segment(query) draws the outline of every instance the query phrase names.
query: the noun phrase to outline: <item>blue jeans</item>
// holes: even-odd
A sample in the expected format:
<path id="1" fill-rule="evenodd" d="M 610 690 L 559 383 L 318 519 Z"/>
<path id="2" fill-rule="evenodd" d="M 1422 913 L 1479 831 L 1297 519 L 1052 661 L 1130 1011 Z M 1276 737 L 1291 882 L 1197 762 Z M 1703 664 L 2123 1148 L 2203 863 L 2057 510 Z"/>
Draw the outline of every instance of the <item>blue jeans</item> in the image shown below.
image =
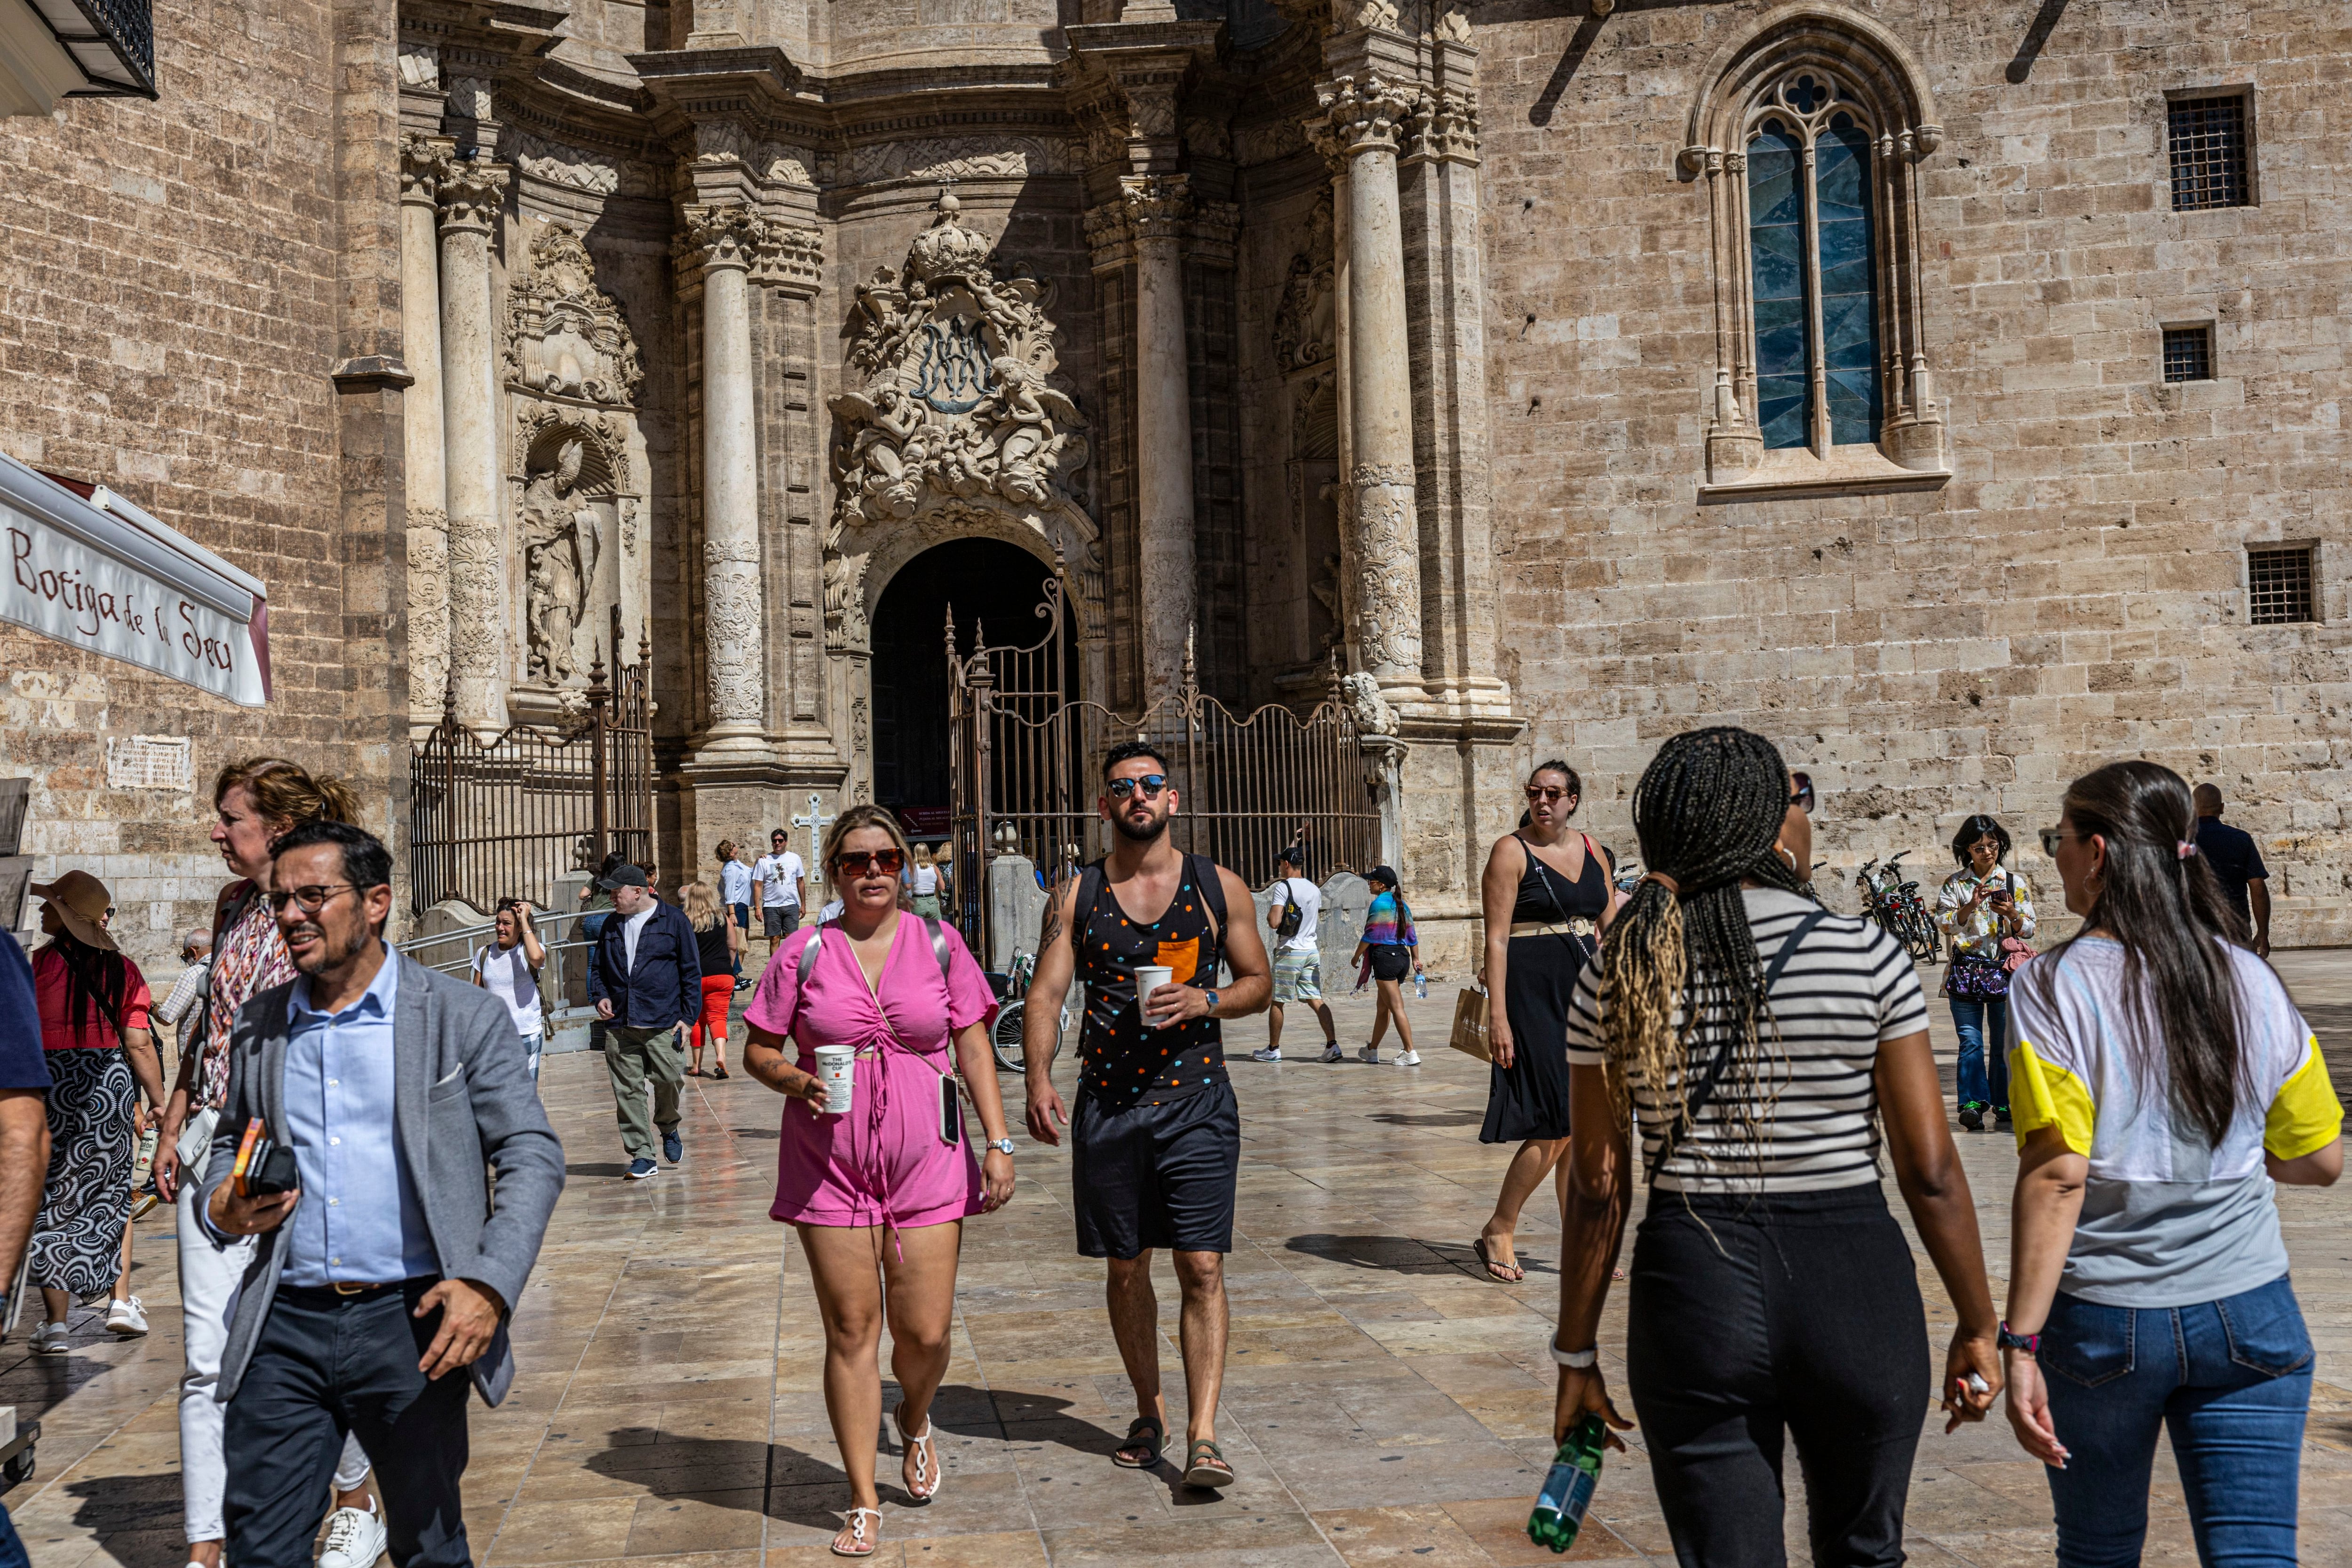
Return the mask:
<path id="1" fill-rule="evenodd" d="M 0 1568 L 29 1568 L 29 1559 L 5 1506 L 0 1504 Z"/>
<path id="2" fill-rule="evenodd" d="M 743 934 L 747 944 L 751 934 L 751 906 L 748 902 L 739 902 L 730 906 L 733 912 L 737 927 Z M 740 977 L 741 971 L 741 958 L 739 952 L 733 961 L 732 973 Z"/>
<path id="3" fill-rule="evenodd" d="M 2047 1470 L 2055 1509 L 2060 1568 L 2124 1568 L 2140 1562 L 2155 1444 L 2159 1428 L 2168 1428 L 2200 1561 L 2208 1568 L 2291 1567 L 2296 1558 L 2299 1457 L 2312 1387 L 2313 1349 L 2288 1277 L 2216 1301 L 2178 1308 L 2134 1309 L 2099 1305 L 2060 1292 L 2045 1326 L 2041 1355 L 2054 1431 L 2072 1456 L 2065 1470 Z"/>
<path id="4" fill-rule="evenodd" d="M 1960 1103 L 1988 1104 L 2003 1110 L 2009 1107 L 2009 1073 L 2005 1052 L 2006 997 L 1965 997 L 1954 995 L 1948 998 L 1959 1043 L 1957 1091 Z"/>
<path id="5" fill-rule="evenodd" d="M 520 1036 L 527 1058 L 530 1079 L 535 1085 L 539 1081 L 544 1038 L 544 1032 L 523 1033 Z"/>

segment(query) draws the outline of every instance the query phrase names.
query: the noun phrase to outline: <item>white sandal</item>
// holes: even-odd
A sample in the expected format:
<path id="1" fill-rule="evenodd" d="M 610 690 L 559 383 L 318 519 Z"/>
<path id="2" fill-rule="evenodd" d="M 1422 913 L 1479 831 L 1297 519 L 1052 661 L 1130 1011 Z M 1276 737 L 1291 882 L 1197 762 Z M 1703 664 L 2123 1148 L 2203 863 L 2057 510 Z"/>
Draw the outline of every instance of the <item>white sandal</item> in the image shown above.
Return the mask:
<path id="1" fill-rule="evenodd" d="M 864 1517 L 871 1515 L 876 1521 L 877 1531 L 882 1514 L 878 1509 L 854 1507 L 847 1510 L 847 1530 L 852 1544 L 845 1550 L 837 1534 L 830 1549 L 834 1555 L 847 1558 L 861 1558 L 872 1556 L 878 1549 L 878 1541 L 867 1538 Z"/>
<path id="2" fill-rule="evenodd" d="M 937 1495 L 941 1481 L 934 1445 L 936 1424 L 927 1420 L 927 1430 L 919 1437 L 908 1433 L 903 1426 L 902 1408 L 894 1414 L 894 1421 L 908 1451 L 915 1460 L 915 1479 L 908 1489 L 916 1504 L 926 1504 Z"/>

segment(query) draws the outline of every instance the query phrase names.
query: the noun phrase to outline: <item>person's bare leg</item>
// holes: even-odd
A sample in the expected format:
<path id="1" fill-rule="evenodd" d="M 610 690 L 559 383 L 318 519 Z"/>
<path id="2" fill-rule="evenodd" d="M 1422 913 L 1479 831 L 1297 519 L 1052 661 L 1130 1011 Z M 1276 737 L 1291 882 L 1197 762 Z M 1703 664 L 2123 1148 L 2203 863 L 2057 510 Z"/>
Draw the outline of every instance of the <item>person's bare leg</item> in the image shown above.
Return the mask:
<path id="1" fill-rule="evenodd" d="M 1108 1259 L 1106 1297 L 1114 1338 L 1136 1395 L 1139 1418 L 1154 1420 L 1164 1436 L 1167 1420 L 1160 1368 L 1156 1296 L 1150 1276 L 1151 1251 L 1146 1248 L 1135 1259 Z M 1122 1445 L 1119 1453 L 1139 1460 L 1143 1451 L 1140 1440 L 1135 1445 Z"/>
<path id="2" fill-rule="evenodd" d="M 1215 1439 L 1215 1418 L 1229 1341 L 1229 1305 L 1223 1281 L 1223 1255 L 1215 1252 L 1177 1251 L 1172 1255 L 1181 1294 L 1180 1333 L 1188 1398 L 1187 1442 Z"/>
<path id="3" fill-rule="evenodd" d="M 1383 982 L 1384 988 L 1391 990 L 1391 1009 L 1403 1049 L 1409 1053 L 1416 1049 L 1403 1003 L 1402 982 Z"/>
<path id="4" fill-rule="evenodd" d="M 1269 1004 L 1267 1010 L 1267 1049 L 1278 1051 L 1283 1029 L 1284 1015 L 1284 1003 L 1275 1002 Z"/>
<path id="5" fill-rule="evenodd" d="M 1515 1232 L 1524 1204 L 1548 1175 L 1559 1168 L 1568 1141 L 1530 1140 L 1523 1143 L 1507 1168 L 1495 1211 L 1481 1232 L 1492 1261 L 1505 1268 L 1517 1269 Z"/>
<path id="6" fill-rule="evenodd" d="M 936 1450 L 932 1449 L 927 1476 L 918 1485 L 914 1436 L 929 1437 L 932 1430 L 930 1405 L 950 1364 L 961 1222 L 950 1222 L 897 1232 L 898 1248 L 885 1248 L 883 1259 L 887 1320 L 893 1342 L 892 1373 L 902 1392 L 895 1417 L 903 1446 L 902 1478 L 910 1496 L 929 1498 L 940 1484 Z"/>
<path id="7" fill-rule="evenodd" d="M 220 1539 L 185 1543 L 185 1561 L 201 1568 L 219 1568 L 223 1559 L 224 1543 Z"/>
<path id="8" fill-rule="evenodd" d="M 133 1226 L 126 1222 L 121 1249 L 119 1274 L 110 1291 L 111 1300 L 118 1302 L 127 1300 L 131 1294 L 131 1275 L 132 1267 Z"/>
<path id="9" fill-rule="evenodd" d="M 1376 1009 L 1375 1022 L 1368 1044 L 1373 1050 L 1378 1048 L 1386 1033 L 1391 1005 L 1391 981 L 1375 980 Z"/>
<path id="10" fill-rule="evenodd" d="M 879 1510 L 874 1463 L 880 1426 L 881 1392 L 877 1354 L 884 1311 L 878 1258 L 885 1249 L 878 1229 L 799 1225 L 795 1228 L 807 1250 L 827 1343 L 823 1381 L 827 1408 L 855 1507 Z M 850 1524 L 835 1536 L 836 1544 L 850 1545 Z M 865 1538 L 876 1539 L 870 1524 Z"/>
<path id="11" fill-rule="evenodd" d="M 1337 1045 L 1337 1032 L 1335 1016 L 1327 1004 L 1319 1000 L 1315 1000 L 1308 1003 L 1322 1029 L 1327 1048 Z"/>
<path id="12" fill-rule="evenodd" d="M 47 1323 L 66 1322 L 71 1310 L 72 1298 L 68 1291 L 42 1286 L 41 1290 Z"/>

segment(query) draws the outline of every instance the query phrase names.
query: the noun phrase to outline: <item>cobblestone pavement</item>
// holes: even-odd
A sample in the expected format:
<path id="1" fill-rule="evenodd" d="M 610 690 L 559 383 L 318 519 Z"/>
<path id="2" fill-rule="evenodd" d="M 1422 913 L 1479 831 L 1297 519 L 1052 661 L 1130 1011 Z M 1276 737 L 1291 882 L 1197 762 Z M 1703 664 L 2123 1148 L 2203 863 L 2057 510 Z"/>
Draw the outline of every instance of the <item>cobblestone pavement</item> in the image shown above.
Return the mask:
<path id="1" fill-rule="evenodd" d="M 1244 1126 L 1230 1372 L 1220 1434 L 1242 1479 L 1223 1496 L 1181 1489 L 1172 1473 L 1116 1470 L 1107 1458 L 1133 1412 L 1101 1304 L 1101 1268 L 1074 1256 L 1065 1154 L 1024 1146 L 1013 1207 L 969 1226 L 953 1362 L 936 1411 L 947 1475 L 937 1502 L 909 1509 L 886 1460 L 883 1563 L 950 1568 L 1124 1563 L 1179 1556 L 1188 1568 L 1285 1568 L 1294 1563 L 1484 1568 L 1549 1561 L 1520 1531 L 1547 1458 L 1558 1225 L 1530 1205 L 1522 1287 L 1486 1283 L 1468 1254 L 1508 1151 L 1477 1143 L 1486 1069 L 1443 1046 L 1454 986 L 1413 1005 L 1425 1067 L 1234 1063 Z M 474 1408 L 467 1521 L 477 1560 L 492 1564 L 625 1561 L 713 1568 L 819 1564 L 847 1496 L 818 1390 L 821 1341 L 803 1255 L 768 1218 L 779 1101 L 751 1079 L 688 1080 L 686 1163 L 649 1184 L 626 1184 L 599 1058 L 550 1058 L 543 1089 L 569 1153 L 571 1180 L 515 1326 L 521 1376 L 502 1409 Z M 0 1399 L 43 1421 L 39 1474 L 6 1496 L 37 1566 L 179 1563 L 173 1381 L 180 1345 L 169 1227 L 160 1214 L 140 1225 L 137 1285 L 154 1326 L 145 1341 L 114 1342 L 84 1312 L 68 1356 L 30 1357 L 20 1339 L 0 1348 Z M 2280 1199 L 2321 1376 L 2305 1452 L 2305 1563 L 2352 1563 L 2352 1209 L 2343 1194 L 2294 1191 Z M 2046 1485 L 1997 1416 L 1981 1428 L 1922 1440 L 1909 1510 L 1913 1562 L 2011 1565 L 2050 1561 Z M 1635 1436 L 1636 1452 L 1609 1464 L 1580 1560 L 1672 1559 Z M 2352 1066 L 2352 952 L 2283 955 L 2280 965 Z M 1961 1134 L 1994 1268 L 2006 1268 L 2009 1140 Z M 2176 1479 L 2160 1456 L 2149 1563 L 2194 1562 Z M 1173 1279 L 1162 1279 L 1163 1357 L 1177 1395 Z M 1602 1335 L 1622 1400 L 1622 1292 Z M 1352 997 L 1339 1004 L 1343 1042 L 1360 1043 L 1370 1008 Z M 1950 1313 L 1919 1255 L 1938 1344 Z M 1308 1055 L 1314 1025 L 1294 1007 L 1287 1044 Z M 1264 1039 L 1255 1020 L 1228 1031 L 1235 1058 Z M 1950 1069 L 1948 1022 L 1937 1008 L 1937 1038 Z"/>

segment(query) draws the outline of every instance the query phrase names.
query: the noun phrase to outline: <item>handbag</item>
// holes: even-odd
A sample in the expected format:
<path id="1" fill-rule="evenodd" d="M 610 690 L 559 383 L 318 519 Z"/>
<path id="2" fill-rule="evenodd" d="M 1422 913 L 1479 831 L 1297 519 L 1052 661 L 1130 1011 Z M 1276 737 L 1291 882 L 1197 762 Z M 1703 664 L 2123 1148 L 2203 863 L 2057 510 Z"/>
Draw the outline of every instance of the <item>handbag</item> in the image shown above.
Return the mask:
<path id="1" fill-rule="evenodd" d="M 1473 985 L 1459 990 L 1448 1045 L 1454 1049 L 1490 1064 L 1493 1058 L 1489 1040 L 1489 995 L 1484 988 Z"/>

